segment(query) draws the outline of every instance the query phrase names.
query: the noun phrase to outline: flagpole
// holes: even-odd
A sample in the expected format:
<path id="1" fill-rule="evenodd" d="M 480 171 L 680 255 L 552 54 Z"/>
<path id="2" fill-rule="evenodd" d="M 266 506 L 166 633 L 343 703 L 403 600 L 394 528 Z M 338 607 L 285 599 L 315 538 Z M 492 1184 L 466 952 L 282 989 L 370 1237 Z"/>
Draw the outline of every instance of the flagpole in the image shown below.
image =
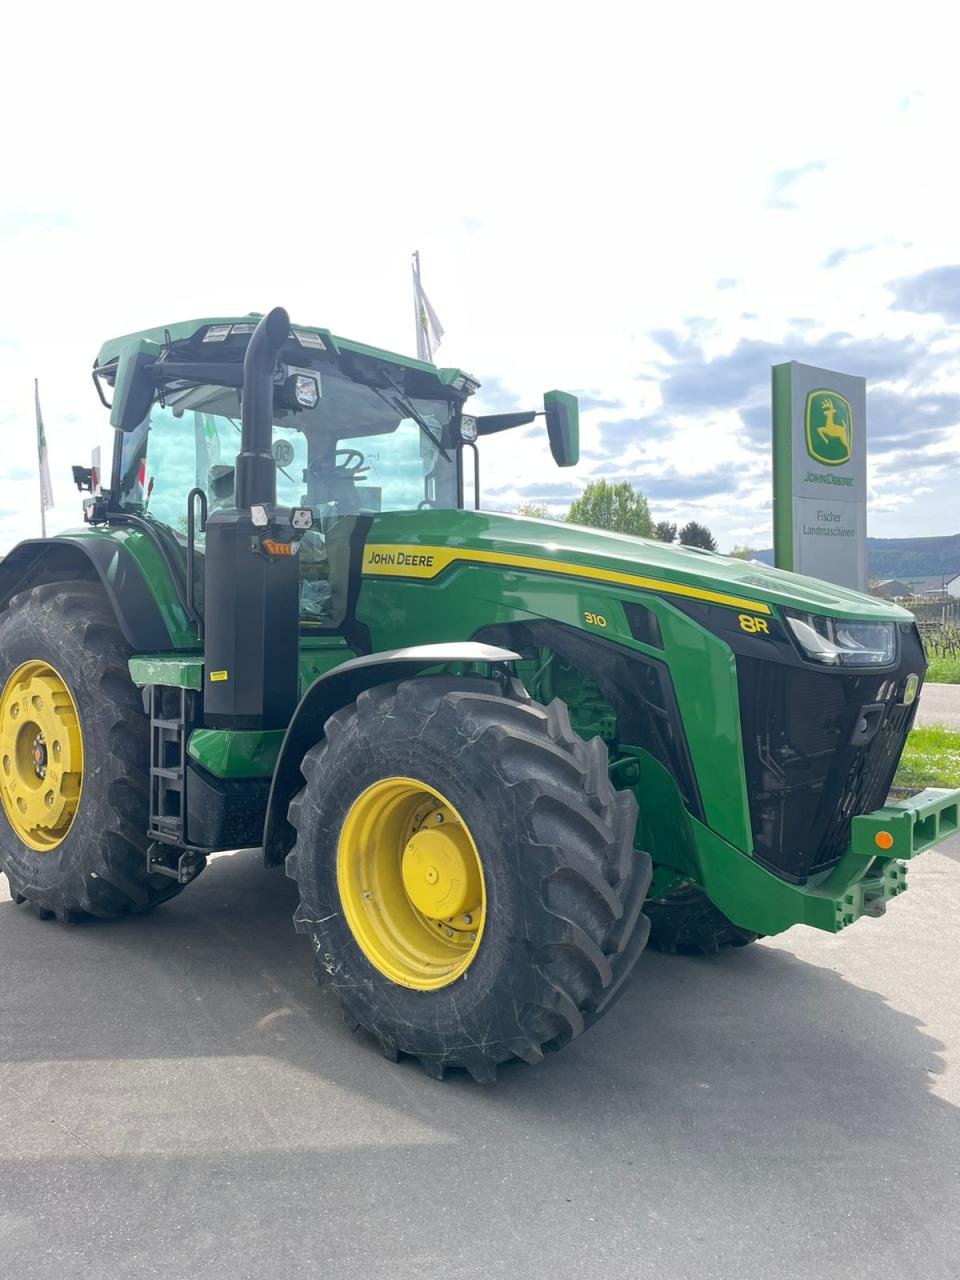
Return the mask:
<path id="1" fill-rule="evenodd" d="M 46 539 L 46 521 L 45 517 L 46 509 L 54 505 L 47 447 L 39 398 L 38 379 L 35 378 L 35 402 L 40 500 L 42 537 Z"/>
<path id="2" fill-rule="evenodd" d="M 417 341 L 417 358 L 428 363 L 433 363 L 436 351 L 444 335 L 443 327 L 423 288 L 420 271 L 420 257 L 418 249 L 412 256 L 412 266 L 416 331 Z"/>
<path id="3" fill-rule="evenodd" d="M 46 497 L 43 474 L 43 460 L 41 452 L 42 428 L 39 401 L 38 379 L 35 377 L 35 404 L 37 421 L 38 441 L 38 478 L 40 493 L 41 527 L 42 538 L 46 539 L 45 501 Z"/>
<path id="4" fill-rule="evenodd" d="M 427 332 L 422 302 L 422 289 L 420 271 L 420 259 L 419 250 L 415 250 L 412 257 L 415 321 L 418 359 L 430 360 L 429 337 Z"/>

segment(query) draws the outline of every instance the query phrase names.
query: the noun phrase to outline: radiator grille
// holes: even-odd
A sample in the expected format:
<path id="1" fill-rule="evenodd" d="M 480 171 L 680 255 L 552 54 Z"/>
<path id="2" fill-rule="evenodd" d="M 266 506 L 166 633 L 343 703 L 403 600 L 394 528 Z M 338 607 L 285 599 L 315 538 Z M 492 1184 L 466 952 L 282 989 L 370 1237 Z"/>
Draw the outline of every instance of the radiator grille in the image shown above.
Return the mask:
<path id="1" fill-rule="evenodd" d="M 798 881 L 837 860 L 848 846 L 852 818 L 884 804 L 915 710 L 896 701 L 907 673 L 924 671 L 924 659 L 915 627 L 901 628 L 901 659 L 897 672 L 878 674 L 844 671 L 820 671 L 808 666 L 771 662 L 741 655 L 737 659 L 742 728 L 755 857 L 786 878 Z M 864 707 L 879 703 L 884 706 L 878 727 L 871 740 L 862 746 L 850 743 Z"/>

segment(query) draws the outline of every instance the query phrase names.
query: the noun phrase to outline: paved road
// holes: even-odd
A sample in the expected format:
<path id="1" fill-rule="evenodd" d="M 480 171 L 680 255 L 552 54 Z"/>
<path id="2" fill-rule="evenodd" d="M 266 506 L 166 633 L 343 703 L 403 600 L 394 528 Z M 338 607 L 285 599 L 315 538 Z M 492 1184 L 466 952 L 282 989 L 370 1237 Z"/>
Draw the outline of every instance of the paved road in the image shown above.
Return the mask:
<path id="1" fill-rule="evenodd" d="M 432 1082 L 414 1064 L 388 1065 L 363 1037 L 353 1037 L 308 974 L 307 943 L 291 929 L 292 886 L 247 853 L 219 858 L 184 896 L 144 920 L 63 928 L 0 900 L 0 1274 L 9 1280 L 171 1277 L 176 1280 L 419 1278 L 568 1280 L 765 1280 L 830 1275 L 881 1280 L 943 1280 L 960 1275 L 960 843 L 918 860 L 910 889 L 881 922 L 865 921 L 838 938 L 802 930 L 712 959 L 645 957 L 639 978 L 608 1019 L 539 1069 L 511 1068 L 497 1087 Z"/>
<path id="2" fill-rule="evenodd" d="M 916 725 L 943 725 L 960 732 L 960 684 L 925 684 L 922 690 L 916 720 Z"/>

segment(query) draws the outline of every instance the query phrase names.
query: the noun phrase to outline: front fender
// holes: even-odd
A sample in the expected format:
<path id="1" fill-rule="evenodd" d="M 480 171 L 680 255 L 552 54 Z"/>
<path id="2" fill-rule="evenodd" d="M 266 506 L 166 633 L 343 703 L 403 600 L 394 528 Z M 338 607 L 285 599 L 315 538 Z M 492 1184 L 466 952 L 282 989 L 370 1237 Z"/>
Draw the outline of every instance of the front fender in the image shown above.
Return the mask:
<path id="1" fill-rule="evenodd" d="M 326 721 L 337 711 L 353 703 L 364 690 L 421 674 L 426 670 L 454 663 L 481 664 L 498 667 L 518 661 L 521 656 L 510 650 L 475 642 L 424 645 L 371 654 L 348 660 L 316 679 L 304 693 L 293 715 L 282 742 L 269 794 L 263 836 L 264 859 L 267 866 L 280 865 L 294 841 L 294 832 L 286 818 L 290 801 L 303 784 L 300 764 L 306 752 L 322 738 Z"/>
<path id="2" fill-rule="evenodd" d="M 0 562 L 0 609 L 5 608 L 13 595 L 42 583 L 83 579 L 101 582 L 125 639 L 134 652 L 164 651 L 172 647 L 171 635 L 135 558 L 119 539 L 107 536 L 100 537 L 60 535 L 52 538 L 25 540 L 12 549 Z"/>

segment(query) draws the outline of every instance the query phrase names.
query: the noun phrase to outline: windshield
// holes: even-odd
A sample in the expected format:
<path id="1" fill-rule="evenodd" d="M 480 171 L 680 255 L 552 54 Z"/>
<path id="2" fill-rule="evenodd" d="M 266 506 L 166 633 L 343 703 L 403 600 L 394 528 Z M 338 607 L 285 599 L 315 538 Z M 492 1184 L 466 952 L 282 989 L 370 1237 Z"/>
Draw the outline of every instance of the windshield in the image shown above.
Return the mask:
<path id="1" fill-rule="evenodd" d="M 315 407 L 275 411 L 273 450 L 277 466 L 277 504 L 312 507 L 316 520 L 360 513 L 457 506 L 456 452 L 440 445 L 456 407 L 456 401 L 415 399 L 405 405 L 336 371 L 310 372 L 321 392 Z M 240 392 L 233 388 L 205 384 L 167 393 L 163 404 L 155 403 L 148 418 L 135 430 L 122 436 L 119 507 L 148 514 L 178 530 L 185 528 L 186 493 L 195 485 L 205 492 L 211 509 L 234 504 L 234 461 L 240 446 Z M 422 426 L 404 411 L 409 404 Z"/>
<path id="2" fill-rule="evenodd" d="M 316 380 L 320 395 L 314 408 L 275 409 L 272 452 L 277 465 L 277 505 L 313 509 L 315 529 L 303 539 L 301 561 L 301 613 L 308 618 L 331 621 L 326 545 L 340 520 L 364 513 L 457 507 L 457 465 L 455 449 L 441 447 L 458 407 L 456 400 L 408 398 L 353 381 L 336 368 L 302 370 Z M 195 486 L 206 494 L 209 511 L 234 506 L 235 460 L 241 441 L 241 410 L 239 389 L 209 384 L 165 388 L 163 403 L 155 402 L 148 417 L 133 431 L 122 434 L 117 502 L 120 509 L 144 515 L 168 526 L 183 540 L 187 528 L 186 495 Z"/>

